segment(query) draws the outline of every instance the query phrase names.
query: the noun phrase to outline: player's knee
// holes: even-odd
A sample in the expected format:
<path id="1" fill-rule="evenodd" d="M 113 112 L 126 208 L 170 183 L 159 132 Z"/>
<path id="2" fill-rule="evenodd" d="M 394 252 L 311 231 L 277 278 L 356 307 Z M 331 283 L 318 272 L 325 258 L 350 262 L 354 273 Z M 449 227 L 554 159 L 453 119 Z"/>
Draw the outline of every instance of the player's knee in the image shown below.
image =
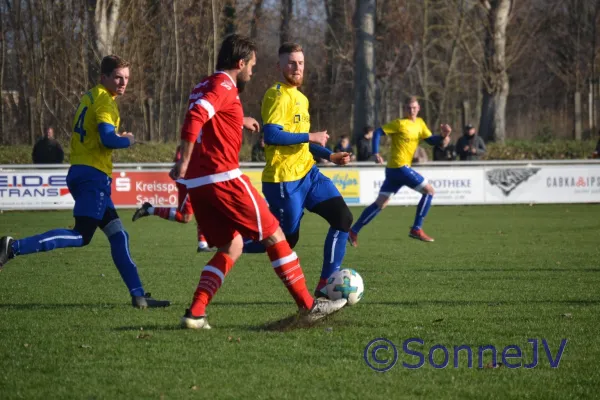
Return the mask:
<path id="1" fill-rule="evenodd" d="M 423 189 L 422 193 L 424 194 L 433 196 L 435 192 L 435 191 L 432 185 L 431 184 L 427 184 Z"/>
<path id="2" fill-rule="evenodd" d="M 353 220 L 353 215 L 350 210 L 346 205 L 345 207 L 341 208 L 338 213 L 335 219 L 331 225 L 331 227 L 337 230 L 344 232 L 348 232 L 352 226 Z"/>
<path id="3" fill-rule="evenodd" d="M 218 248 L 219 252 L 225 253 L 231 260 L 235 263 L 242 253 L 244 244 L 243 239 L 241 235 L 236 235 L 232 240 L 232 241 Z"/>
<path id="4" fill-rule="evenodd" d="M 380 194 L 377 198 L 375 202 L 375 203 L 380 210 L 384 209 L 388 204 L 390 200 L 391 194 L 390 195 L 384 194 Z"/>
<path id="5" fill-rule="evenodd" d="M 102 228 L 102 229 L 105 234 L 109 239 L 114 235 L 123 232 L 128 238 L 128 235 L 124 228 L 123 224 L 119 218 L 118 218 L 111 221 Z"/>
<path id="6" fill-rule="evenodd" d="M 293 249 L 295 247 L 299 240 L 299 230 L 294 233 L 292 233 L 288 235 L 286 235 L 286 238 L 290 247 Z"/>

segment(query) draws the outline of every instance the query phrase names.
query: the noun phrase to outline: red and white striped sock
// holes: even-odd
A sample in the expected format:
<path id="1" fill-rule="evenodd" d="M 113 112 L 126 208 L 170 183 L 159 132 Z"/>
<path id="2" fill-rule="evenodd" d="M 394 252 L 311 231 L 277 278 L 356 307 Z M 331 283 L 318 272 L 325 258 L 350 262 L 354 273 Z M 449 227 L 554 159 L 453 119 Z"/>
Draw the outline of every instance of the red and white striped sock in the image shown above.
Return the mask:
<path id="1" fill-rule="evenodd" d="M 185 223 L 184 219 L 183 214 L 179 212 L 177 208 L 159 207 L 153 207 L 148 210 L 150 214 L 158 216 L 161 218 L 182 223 Z"/>
<path id="2" fill-rule="evenodd" d="M 299 259 L 289 246 L 288 242 L 284 240 L 277 243 L 267 248 L 267 252 L 274 270 L 286 287 L 296 302 L 300 309 L 311 309 L 313 305 L 314 301 L 307 288 L 305 278 L 300 263 Z"/>
<path id="3" fill-rule="evenodd" d="M 218 290 L 222 285 L 227 274 L 231 269 L 234 263 L 232 259 L 226 254 L 221 252 L 217 252 L 204 268 L 201 274 L 200 280 L 195 292 L 190 310 L 193 316 L 197 317 L 205 315 L 205 311 L 207 306 Z"/>

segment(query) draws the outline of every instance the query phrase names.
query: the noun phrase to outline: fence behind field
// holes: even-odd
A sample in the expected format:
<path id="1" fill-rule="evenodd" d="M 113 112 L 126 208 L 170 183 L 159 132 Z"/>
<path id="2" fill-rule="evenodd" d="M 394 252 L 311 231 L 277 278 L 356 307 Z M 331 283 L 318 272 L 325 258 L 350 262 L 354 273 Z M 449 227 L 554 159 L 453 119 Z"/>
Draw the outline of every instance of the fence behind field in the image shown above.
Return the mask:
<path id="1" fill-rule="evenodd" d="M 438 205 L 567 203 L 591 203 L 600 202 L 600 160 L 526 160 L 518 161 L 436 162 L 420 164 L 412 166 L 431 183 L 436 191 L 434 202 Z M 0 165 L 0 210 L 67 209 L 72 208 L 73 201 L 66 184 L 68 165 Z M 115 164 L 112 185 L 112 200 L 118 208 L 136 207 L 146 201 L 159 206 L 177 206 L 177 187 L 167 175 L 172 163 Z M 334 182 L 349 205 L 368 205 L 374 201 L 385 178 L 385 167 L 371 163 L 355 163 L 348 167 L 322 166 L 321 171 Z M 402 188 L 390 201 L 390 205 L 415 205 L 421 195 L 408 188 Z M 253 185 L 261 192 L 261 174 L 263 163 L 241 163 L 242 170 L 250 179 Z"/>

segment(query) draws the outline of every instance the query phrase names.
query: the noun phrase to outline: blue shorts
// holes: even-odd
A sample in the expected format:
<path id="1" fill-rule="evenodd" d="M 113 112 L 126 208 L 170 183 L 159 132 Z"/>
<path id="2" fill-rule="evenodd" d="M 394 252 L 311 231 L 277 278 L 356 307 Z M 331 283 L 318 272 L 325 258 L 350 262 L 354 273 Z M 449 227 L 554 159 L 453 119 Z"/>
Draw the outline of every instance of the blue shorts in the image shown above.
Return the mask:
<path id="1" fill-rule="evenodd" d="M 378 194 L 390 197 L 398 192 L 403 186 L 407 186 L 419 192 L 427 183 L 426 179 L 407 165 L 399 168 L 386 168 L 385 173 L 386 176 Z"/>
<path id="2" fill-rule="evenodd" d="M 300 222 L 304 213 L 304 209 L 312 210 L 317 204 L 335 197 L 342 197 L 335 184 L 329 178 L 322 174 L 316 166 L 313 166 L 306 176 L 299 180 L 290 182 L 271 183 L 263 182 L 262 189 L 271 211 L 275 217 L 279 220 L 281 228 L 285 234 L 289 234 L 297 232 L 300 226 Z"/>
<path id="3" fill-rule="evenodd" d="M 83 165 L 75 165 L 70 167 L 67 177 L 67 185 L 71 194 L 76 202 L 72 214 L 76 217 L 84 216 L 93 218 L 97 220 L 102 220 L 107 208 L 115 208 L 111 198 L 111 185 L 112 179 L 103 172 L 92 167 Z"/>

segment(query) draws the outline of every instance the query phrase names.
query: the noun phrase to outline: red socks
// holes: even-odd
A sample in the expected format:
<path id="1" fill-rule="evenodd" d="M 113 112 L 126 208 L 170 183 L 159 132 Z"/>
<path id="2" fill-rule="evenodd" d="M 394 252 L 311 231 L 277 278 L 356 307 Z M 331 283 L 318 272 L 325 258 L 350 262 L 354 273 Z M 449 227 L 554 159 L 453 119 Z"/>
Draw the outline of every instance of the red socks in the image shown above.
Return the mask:
<path id="1" fill-rule="evenodd" d="M 182 223 L 185 223 L 184 219 L 183 214 L 178 211 L 177 208 L 159 207 L 153 207 L 153 215 L 159 216 L 161 218 Z"/>
<path id="2" fill-rule="evenodd" d="M 194 294 L 194 298 L 190 310 L 193 316 L 197 317 L 205 315 L 206 306 L 208 305 L 215 294 L 222 285 L 226 275 L 231 269 L 233 265 L 233 262 L 229 256 L 221 252 L 217 252 L 204 268 L 201 274 L 200 281 Z"/>
<path id="3" fill-rule="evenodd" d="M 313 305 L 314 300 L 307 289 L 304 275 L 298 258 L 295 252 L 292 251 L 287 241 L 281 241 L 267 248 L 267 252 L 275 272 L 285 285 L 300 309 L 311 309 Z"/>

